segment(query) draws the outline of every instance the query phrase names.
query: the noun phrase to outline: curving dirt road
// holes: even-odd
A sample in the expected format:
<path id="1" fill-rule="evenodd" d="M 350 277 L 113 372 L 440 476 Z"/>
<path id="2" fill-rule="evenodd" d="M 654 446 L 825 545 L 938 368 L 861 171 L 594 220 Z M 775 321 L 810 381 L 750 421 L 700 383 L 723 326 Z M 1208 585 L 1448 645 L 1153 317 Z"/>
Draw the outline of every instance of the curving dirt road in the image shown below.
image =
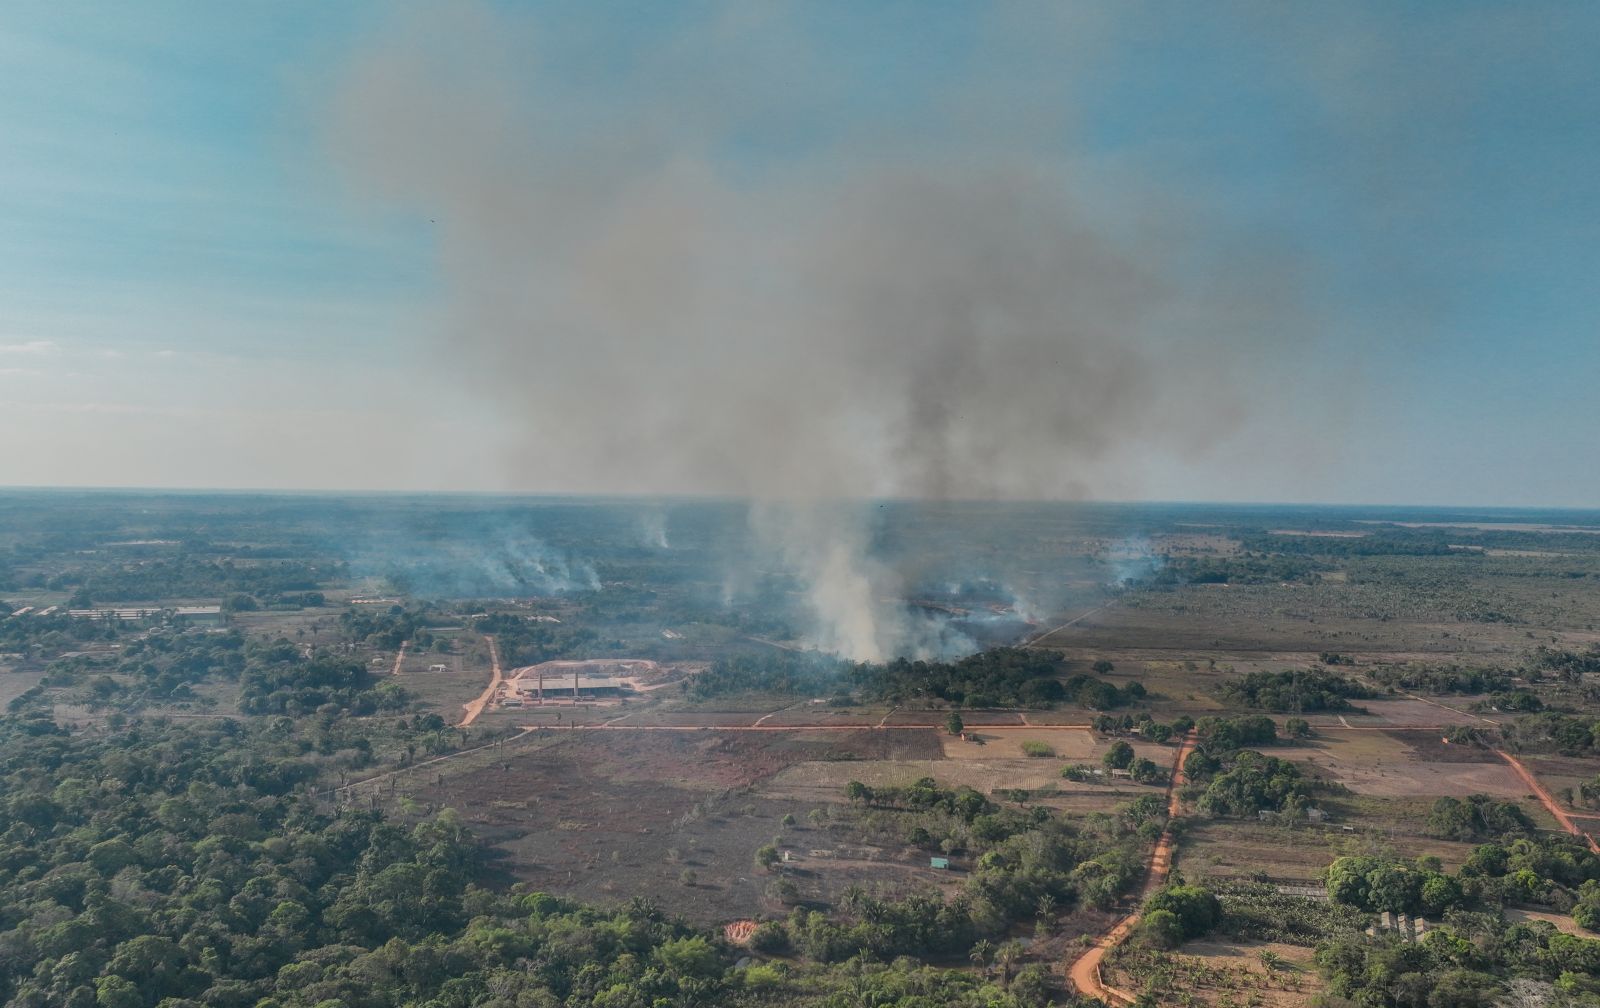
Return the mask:
<path id="1" fill-rule="evenodd" d="M 491 635 L 485 635 L 484 639 L 488 646 L 491 659 L 492 675 L 489 685 L 477 699 L 465 705 L 465 716 L 456 727 L 463 728 L 470 726 L 478 717 L 493 698 L 502 681 L 502 669 L 495 638 Z"/>
<path id="2" fill-rule="evenodd" d="M 1103 983 L 1100 967 L 1105 955 L 1124 941 L 1139 923 L 1142 913 L 1137 909 L 1121 919 L 1110 929 L 1104 933 L 1075 961 L 1068 966 L 1067 975 L 1073 989 L 1081 995 L 1096 998 L 1109 1004 L 1134 1005 L 1136 997 Z M 1175 845 L 1170 826 L 1181 812 L 1180 790 L 1184 782 L 1182 769 L 1184 761 L 1193 748 L 1195 737 L 1192 731 L 1180 745 L 1175 759 L 1168 791 L 1168 824 L 1153 850 L 1139 899 L 1139 906 L 1164 884 L 1170 871 Z"/>
<path id="3" fill-rule="evenodd" d="M 1519 760 L 1501 749 L 1493 749 L 1495 753 L 1510 766 L 1552 815 L 1566 832 L 1583 838 L 1591 852 L 1600 855 L 1600 845 L 1594 837 L 1579 829 L 1572 816 L 1567 813 L 1547 790 L 1526 768 Z"/>

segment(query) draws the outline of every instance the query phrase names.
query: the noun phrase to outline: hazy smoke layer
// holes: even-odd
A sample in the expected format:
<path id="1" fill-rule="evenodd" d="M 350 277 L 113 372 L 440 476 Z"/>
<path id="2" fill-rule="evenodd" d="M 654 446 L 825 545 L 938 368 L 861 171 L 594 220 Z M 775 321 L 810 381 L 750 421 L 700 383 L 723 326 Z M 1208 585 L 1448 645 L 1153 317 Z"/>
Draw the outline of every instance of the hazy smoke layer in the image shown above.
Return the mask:
<path id="1" fill-rule="evenodd" d="M 1239 294 L 1271 279 L 1230 275 L 1165 220 L 1156 236 L 1102 227 L 1063 163 L 1037 155 L 1018 120 L 1016 144 L 985 133 L 984 158 L 932 156 L 886 138 L 821 157 L 741 154 L 716 119 L 725 96 L 669 78 L 587 101 L 582 83 L 541 67 L 540 40 L 520 23 L 482 12 L 406 27 L 355 61 L 338 106 L 337 147 L 361 187 L 436 221 L 448 310 L 441 335 L 449 358 L 503 408 L 505 424 L 521 438 L 508 484 L 526 489 L 739 495 L 760 502 L 751 519 L 765 541 L 810 584 L 819 645 L 866 659 L 922 647 L 904 620 L 887 620 L 900 578 L 869 560 L 861 508 L 815 503 L 878 497 L 1071 497 L 1133 493 L 1149 453 L 1194 451 L 1230 423 L 1240 340 L 1276 311 L 1270 299 Z M 665 66 L 692 66 L 681 50 L 729 44 L 724 23 L 698 39 L 673 38 Z"/>

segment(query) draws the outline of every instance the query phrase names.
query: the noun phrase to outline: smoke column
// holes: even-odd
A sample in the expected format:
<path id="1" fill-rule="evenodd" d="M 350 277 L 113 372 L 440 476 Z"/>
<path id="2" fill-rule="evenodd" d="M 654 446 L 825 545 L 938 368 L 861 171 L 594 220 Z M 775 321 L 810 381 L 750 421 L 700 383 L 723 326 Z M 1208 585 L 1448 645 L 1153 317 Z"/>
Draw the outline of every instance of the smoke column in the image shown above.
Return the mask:
<path id="1" fill-rule="evenodd" d="M 746 161 L 726 152 L 739 123 L 795 111 L 759 83 L 760 67 L 734 66 L 751 80 L 733 79 L 723 54 L 754 50 L 789 29 L 731 8 L 699 32 L 679 32 L 635 58 L 646 69 L 591 98 L 568 71 L 544 65 L 561 48 L 534 25 L 488 10 L 454 7 L 404 23 L 352 59 L 332 116 L 332 147 L 355 192 L 435 222 L 444 299 L 439 353 L 498 407 L 516 437 L 507 484 L 527 489 L 604 493 L 724 494 L 748 499 L 759 540 L 807 581 L 816 644 L 863 660 L 919 650 L 914 631 L 892 613 L 901 578 L 868 557 L 869 507 L 841 502 L 877 498 L 1070 498 L 1132 494 L 1151 453 L 1194 453 L 1231 427 L 1241 406 L 1234 385 L 1252 340 L 1278 323 L 1279 299 L 1241 295 L 1273 281 L 1199 247 L 1176 209 L 1150 228 L 1107 226 L 1099 186 L 1078 185 L 1069 159 L 1041 148 L 1069 141 L 976 83 L 968 93 L 953 84 L 949 136 L 976 122 L 984 157 L 929 155 L 925 137 L 843 138 L 814 156 Z M 974 56 L 973 81 L 1005 73 L 1007 46 Z"/>

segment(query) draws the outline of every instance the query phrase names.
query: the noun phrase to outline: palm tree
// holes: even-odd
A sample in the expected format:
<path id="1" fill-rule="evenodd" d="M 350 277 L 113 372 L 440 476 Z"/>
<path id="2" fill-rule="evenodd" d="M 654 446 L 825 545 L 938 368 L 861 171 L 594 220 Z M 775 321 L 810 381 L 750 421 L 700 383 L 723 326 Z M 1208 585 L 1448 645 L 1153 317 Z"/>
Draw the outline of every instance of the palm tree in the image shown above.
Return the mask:
<path id="1" fill-rule="evenodd" d="M 1024 951 L 1021 943 L 1013 939 L 1002 944 L 995 953 L 995 961 L 1000 966 L 1002 986 L 1005 987 L 1009 985 L 1011 967 L 1023 957 Z"/>
<path id="2" fill-rule="evenodd" d="M 990 961 L 994 953 L 994 944 L 987 939 L 982 939 L 973 945 L 969 957 L 973 963 L 985 976 L 988 972 Z"/>
<path id="3" fill-rule="evenodd" d="M 1053 919 L 1057 908 L 1057 902 L 1055 897 L 1048 892 L 1040 896 L 1036 906 L 1037 923 L 1041 930 L 1048 932 L 1054 923 Z"/>
<path id="4" fill-rule="evenodd" d="M 841 892 L 840 907 L 848 912 L 855 912 L 862 904 L 866 896 L 866 891 L 860 884 L 850 884 Z"/>

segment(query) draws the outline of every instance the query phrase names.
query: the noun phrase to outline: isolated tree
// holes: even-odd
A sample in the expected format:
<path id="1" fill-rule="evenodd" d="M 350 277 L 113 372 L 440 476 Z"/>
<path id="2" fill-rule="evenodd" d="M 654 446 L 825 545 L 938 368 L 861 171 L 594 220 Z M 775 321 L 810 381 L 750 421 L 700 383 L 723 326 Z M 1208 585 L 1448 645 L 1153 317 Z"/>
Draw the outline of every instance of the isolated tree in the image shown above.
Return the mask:
<path id="1" fill-rule="evenodd" d="M 1133 760 L 1128 767 L 1131 777 L 1135 782 L 1148 784 L 1158 782 L 1162 776 L 1159 766 L 1153 761 L 1147 758 L 1140 757 Z"/>
<path id="2" fill-rule="evenodd" d="M 1024 956 L 1024 949 L 1020 942 L 1014 939 L 1002 943 L 994 954 L 994 960 L 1000 969 L 1002 986 L 1008 986 L 1010 981 L 1011 969 Z"/>
<path id="3" fill-rule="evenodd" d="M 1135 757 L 1134 751 L 1131 745 L 1125 741 L 1119 740 L 1112 744 L 1103 756 L 1103 764 L 1110 769 L 1127 769 Z"/>
<path id="4" fill-rule="evenodd" d="M 948 733 L 953 736 L 960 735 L 964 730 L 964 722 L 958 711 L 951 711 L 947 717 L 945 723 L 945 727 Z"/>
<path id="5" fill-rule="evenodd" d="M 1113 663 L 1106 659 L 1099 659 L 1092 664 L 1091 669 L 1095 674 L 1102 675 L 1108 674 L 1114 671 L 1115 667 Z"/>

